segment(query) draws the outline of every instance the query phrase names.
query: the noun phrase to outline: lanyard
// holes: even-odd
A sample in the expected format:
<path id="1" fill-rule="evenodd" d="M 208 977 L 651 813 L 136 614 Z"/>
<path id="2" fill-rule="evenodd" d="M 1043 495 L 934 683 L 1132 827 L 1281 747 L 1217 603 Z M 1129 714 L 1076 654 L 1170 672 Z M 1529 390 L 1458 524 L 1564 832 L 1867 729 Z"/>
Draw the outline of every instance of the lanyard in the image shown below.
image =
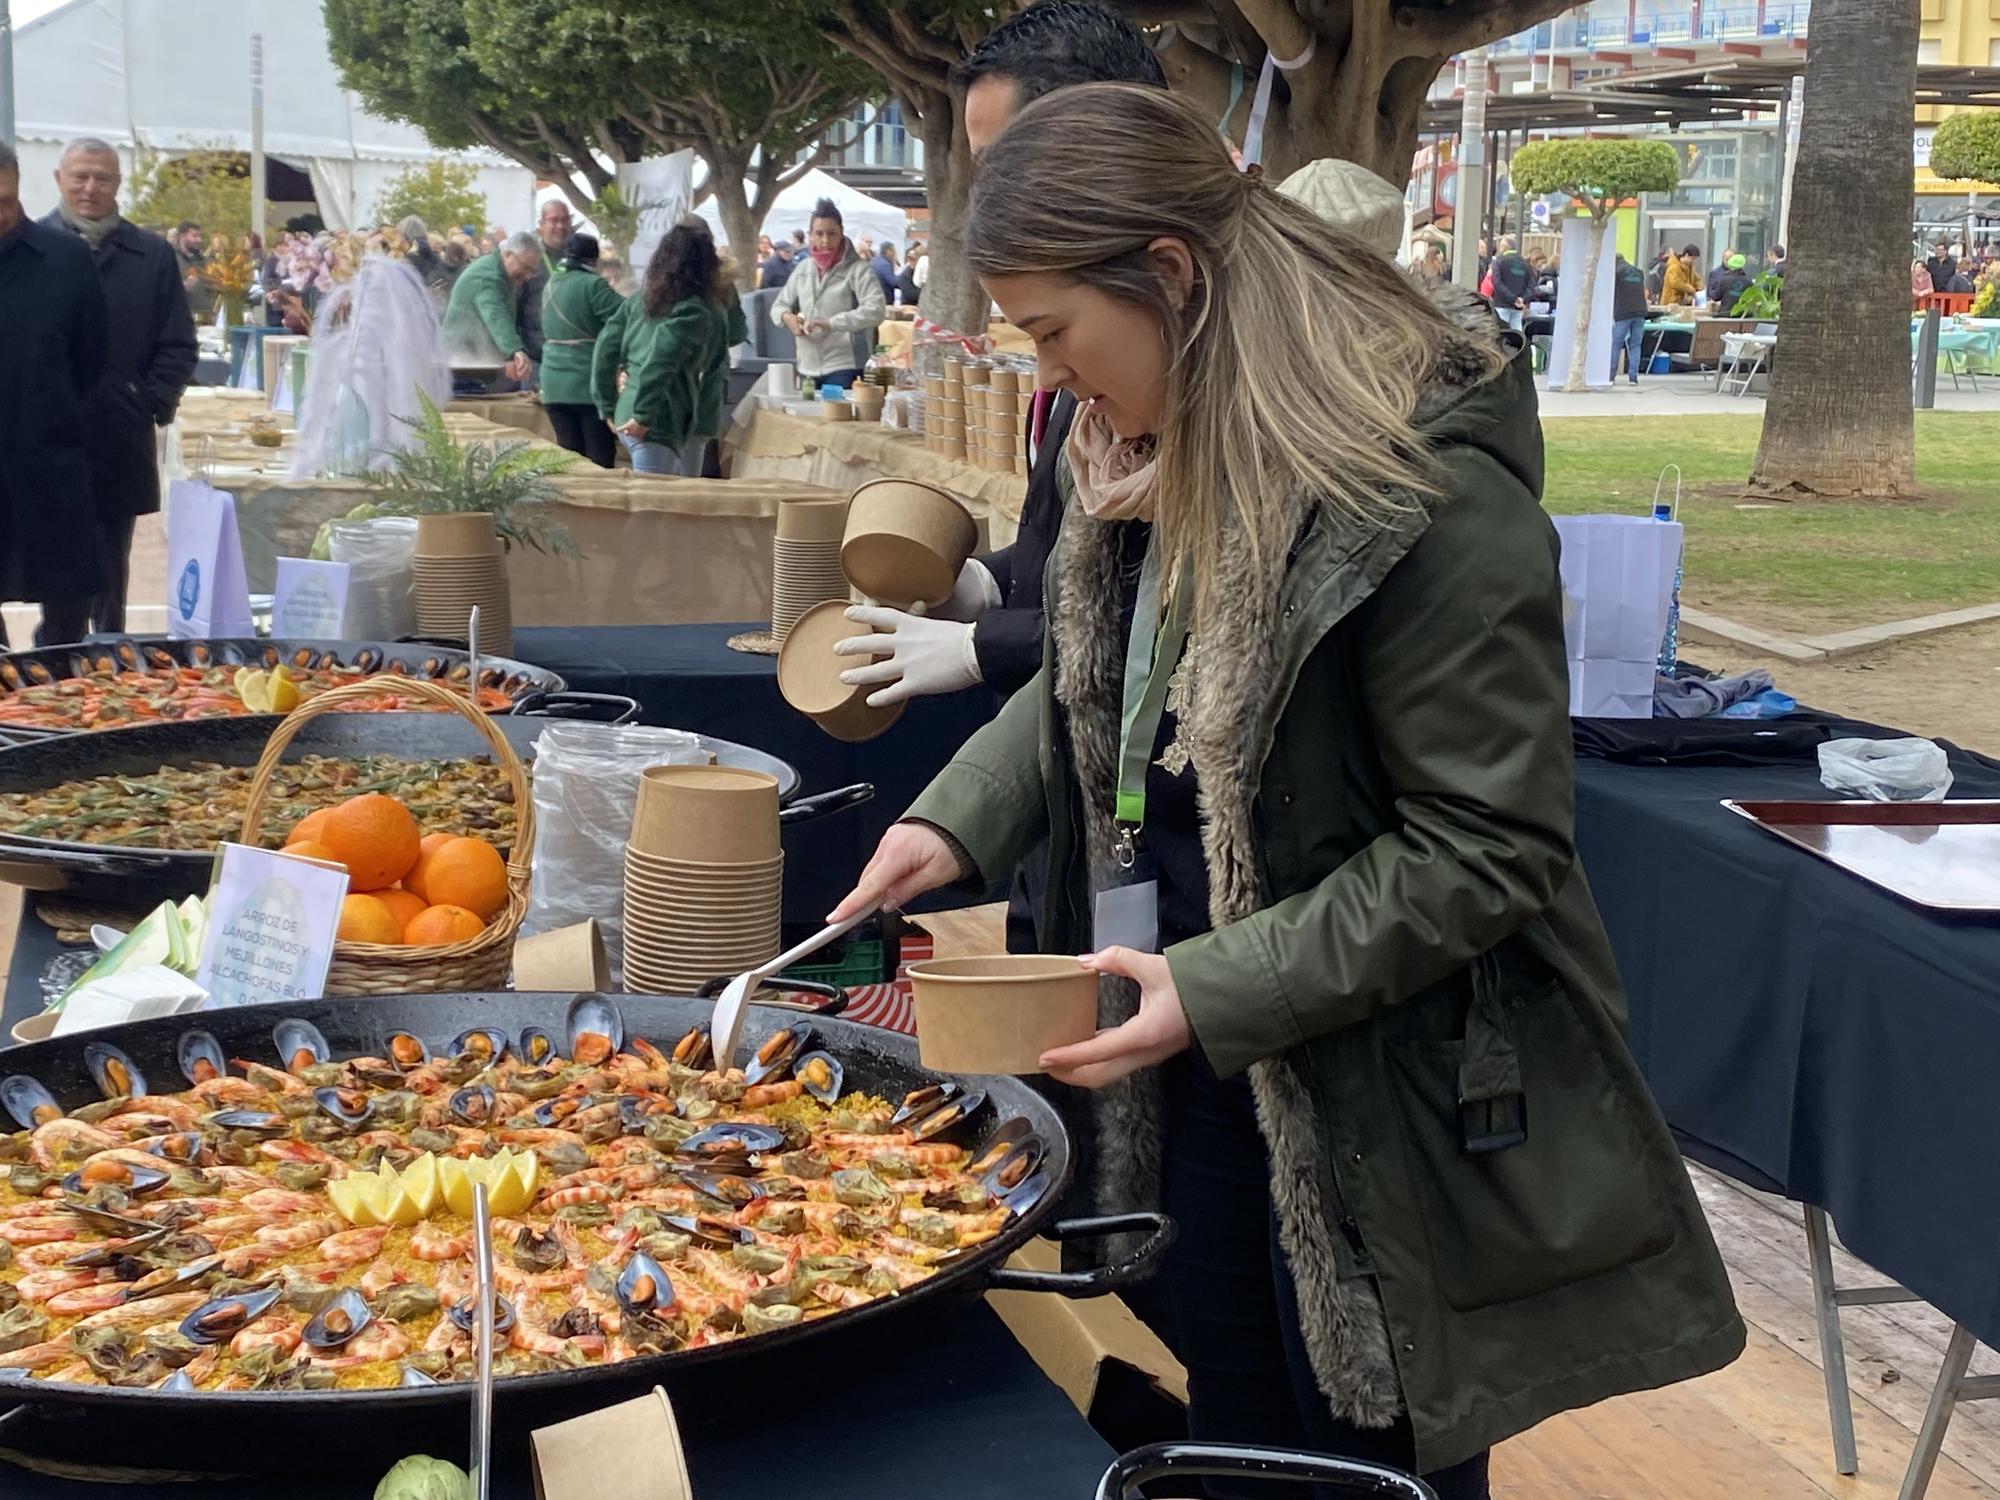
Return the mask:
<path id="1" fill-rule="evenodd" d="M 1136 854 L 1136 835 L 1145 822 L 1146 778 L 1164 711 L 1169 682 L 1184 649 L 1187 626 L 1186 613 L 1177 597 L 1169 611 L 1165 633 L 1161 632 L 1161 561 L 1156 530 L 1149 539 L 1137 591 L 1124 671 L 1119 773 L 1114 813 L 1119 828 L 1116 852 L 1122 867 L 1130 869 Z"/>

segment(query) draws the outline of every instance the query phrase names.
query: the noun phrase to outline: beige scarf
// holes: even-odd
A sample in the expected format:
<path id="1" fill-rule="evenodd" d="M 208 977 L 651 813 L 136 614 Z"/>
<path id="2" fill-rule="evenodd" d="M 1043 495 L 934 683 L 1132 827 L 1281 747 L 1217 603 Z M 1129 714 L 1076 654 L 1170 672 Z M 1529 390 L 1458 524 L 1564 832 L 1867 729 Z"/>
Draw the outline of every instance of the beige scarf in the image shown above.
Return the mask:
<path id="1" fill-rule="evenodd" d="M 1080 503 L 1086 514 L 1099 521 L 1152 520 L 1155 514 L 1153 487 L 1156 474 L 1157 439 L 1150 434 L 1134 439 L 1120 439 L 1094 400 L 1081 406 L 1072 422 L 1066 448 Z"/>
<path id="2" fill-rule="evenodd" d="M 99 249 L 105 240 L 121 221 L 121 215 L 115 212 L 104 218 L 92 220 L 75 214 L 65 205 L 59 203 L 58 210 L 63 221 L 86 242 L 93 252 Z"/>

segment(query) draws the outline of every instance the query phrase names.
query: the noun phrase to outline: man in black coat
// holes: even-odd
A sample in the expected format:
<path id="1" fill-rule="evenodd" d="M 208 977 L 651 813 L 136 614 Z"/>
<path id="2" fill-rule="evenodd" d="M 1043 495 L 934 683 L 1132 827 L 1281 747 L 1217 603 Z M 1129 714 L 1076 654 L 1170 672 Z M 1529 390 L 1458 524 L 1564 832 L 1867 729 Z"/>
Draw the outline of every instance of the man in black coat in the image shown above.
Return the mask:
<path id="1" fill-rule="evenodd" d="M 116 206 L 121 170 L 116 152 L 103 141 L 85 138 L 69 144 L 55 173 L 61 205 L 41 222 L 44 228 L 78 239 L 93 257 L 110 319 L 110 347 L 103 374 L 88 400 L 89 454 L 97 543 L 102 555 L 103 590 L 91 613 L 96 630 L 124 630 L 131 543 L 137 518 L 160 510 L 156 429 L 170 425 L 195 368 L 197 351 L 192 319 L 175 249 L 166 241 L 123 220 Z"/>
<path id="2" fill-rule="evenodd" d="M 1022 438 L 1033 460 L 1015 543 L 967 563 L 950 600 L 926 619 L 891 610 L 866 611 L 891 632 L 892 655 L 874 666 L 852 669 L 842 677 L 879 686 L 870 703 L 895 702 L 914 695 L 958 691 L 983 682 L 1007 698 L 1038 672 L 1042 662 L 1044 571 L 1059 534 L 1063 508 L 1055 473 L 1077 406 L 1068 392 L 1036 391 Z M 954 78 L 966 90 L 965 127 L 975 158 L 1028 103 L 1064 87 L 1093 82 L 1125 82 L 1166 88 L 1165 70 L 1144 35 L 1123 18 L 1090 0 L 1042 0 L 1004 22 L 956 66 Z M 1044 856 L 1038 850 L 1024 861 L 1009 912 L 1009 948 L 1035 952 L 1033 914 Z M 856 638 L 856 655 L 881 649 L 882 637 Z"/>
<path id="3" fill-rule="evenodd" d="M 19 199 L 19 163 L 11 147 L 0 141 L 0 354 L 0 598 L 42 603 L 44 624 L 36 639 L 53 644 L 79 640 L 87 633 L 90 602 L 104 584 L 94 526 L 87 450 L 97 442 L 86 407 L 106 368 L 108 311 L 88 254 L 72 237 L 26 220 Z"/>

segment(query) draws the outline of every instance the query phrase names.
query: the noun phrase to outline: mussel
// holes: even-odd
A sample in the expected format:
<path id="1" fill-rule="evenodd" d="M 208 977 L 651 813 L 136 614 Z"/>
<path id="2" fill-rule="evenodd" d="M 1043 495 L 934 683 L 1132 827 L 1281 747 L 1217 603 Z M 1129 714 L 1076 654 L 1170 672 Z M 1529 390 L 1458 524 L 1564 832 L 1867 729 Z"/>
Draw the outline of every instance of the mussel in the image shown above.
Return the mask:
<path id="1" fill-rule="evenodd" d="M 449 1310 L 448 1315 L 453 1323 L 463 1331 L 472 1333 L 476 1326 L 476 1295 L 467 1297 L 456 1303 Z M 496 1294 L 494 1298 L 494 1317 L 493 1328 L 496 1336 L 510 1332 L 516 1320 L 516 1308 L 507 1298 Z"/>
<path id="2" fill-rule="evenodd" d="M 744 1069 L 745 1081 L 749 1085 L 782 1080 L 792 1068 L 795 1059 L 807 1048 L 815 1034 L 811 1025 L 801 1022 L 780 1029 L 764 1041 Z"/>
<path id="3" fill-rule="evenodd" d="M 799 1055 L 792 1064 L 793 1075 L 807 1094 L 830 1107 L 839 1098 L 844 1082 L 844 1069 L 839 1060 L 823 1050 L 816 1050 Z"/>
<path id="4" fill-rule="evenodd" d="M 476 1059 L 485 1066 L 499 1062 L 509 1050 L 509 1042 L 505 1033 L 497 1028 L 470 1028 L 454 1038 L 450 1045 L 451 1052 L 455 1057 Z"/>
<path id="5" fill-rule="evenodd" d="M 181 1335 L 198 1344 L 212 1344 L 226 1342 L 254 1322 L 279 1301 L 283 1291 L 278 1287 L 272 1286 L 261 1289 L 234 1293 L 214 1299 L 188 1313 L 179 1326 Z"/>
<path id="6" fill-rule="evenodd" d="M 616 1298 L 621 1308 L 628 1313 L 645 1316 L 655 1316 L 671 1308 L 676 1300 L 676 1293 L 665 1271 L 651 1256 L 641 1252 L 635 1252 L 630 1257 L 615 1283 Z"/>
<path id="7" fill-rule="evenodd" d="M 60 1181 L 65 1193 L 86 1194 L 95 1188 L 114 1187 L 131 1196 L 154 1191 L 166 1185 L 170 1178 L 169 1170 L 148 1168 L 105 1156 L 100 1156 L 92 1159 Z"/>
<path id="8" fill-rule="evenodd" d="M 197 1131 L 180 1131 L 160 1136 L 143 1149 L 167 1162 L 179 1165 L 194 1165 L 201 1162 L 205 1146 L 204 1138 Z"/>
<path id="9" fill-rule="evenodd" d="M 670 1056 L 671 1063 L 697 1071 L 706 1070 L 712 1065 L 714 1058 L 710 1028 L 706 1023 L 694 1025 L 676 1044 Z"/>
<path id="10" fill-rule="evenodd" d="M 582 993 L 573 1000 L 568 1010 L 566 1022 L 566 1036 L 569 1056 L 572 1061 L 591 1067 L 600 1066 L 618 1052 L 624 1043 L 625 1032 L 622 1014 L 614 1003 L 602 995 Z"/>
<path id="11" fill-rule="evenodd" d="M 748 1123 L 726 1122 L 707 1127 L 682 1140 L 675 1148 L 676 1154 L 682 1157 L 736 1166 L 743 1164 L 755 1153 L 775 1151 L 784 1146 L 784 1132 L 776 1127 Z"/>
<path id="12" fill-rule="evenodd" d="M 431 1062 L 431 1052 L 426 1043 L 411 1033 L 400 1031 L 389 1034 L 383 1051 L 387 1060 L 400 1070 L 406 1072 Z"/>
<path id="13" fill-rule="evenodd" d="M 331 1049 L 322 1033 L 311 1022 L 289 1017 L 278 1022 L 273 1030 L 273 1038 L 281 1063 L 288 1072 L 298 1075 L 307 1068 L 330 1061 Z"/>
<path id="14" fill-rule="evenodd" d="M 290 1133 L 290 1122 L 283 1114 L 259 1111 L 231 1109 L 214 1112 L 204 1118 L 203 1124 L 225 1131 L 240 1131 L 262 1136 L 281 1136 Z"/>
<path id="15" fill-rule="evenodd" d="M 520 1034 L 516 1049 L 517 1056 L 530 1067 L 542 1067 L 556 1055 L 557 1047 L 556 1040 L 552 1033 L 540 1026 L 531 1025 L 524 1028 Z"/>
<path id="16" fill-rule="evenodd" d="M 315 1090 L 313 1096 L 321 1112 L 348 1130 L 357 1130 L 367 1123 L 374 1111 L 373 1103 L 365 1091 L 335 1087 L 323 1087 Z"/>
<path id="17" fill-rule="evenodd" d="M 991 1146 L 979 1156 L 982 1163 L 991 1157 L 991 1163 L 977 1178 L 979 1186 L 994 1199 L 1018 1213 L 1037 1200 L 1047 1188 L 1049 1175 L 1046 1169 L 1047 1147 L 1040 1135 L 1030 1132 L 1005 1145 L 995 1158 Z"/>
<path id="18" fill-rule="evenodd" d="M 673 1174 L 682 1183 L 709 1198 L 739 1209 L 766 1196 L 765 1189 L 748 1177 L 708 1167 L 678 1167 Z"/>
<path id="19" fill-rule="evenodd" d="M 968 1091 L 955 1082 L 946 1082 L 912 1092 L 892 1118 L 892 1128 L 907 1130 L 919 1141 L 942 1140 L 957 1134 L 986 1102 L 986 1091 L 977 1089 Z"/>
<path id="20" fill-rule="evenodd" d="M 91 1042 L 84 1047 L 84 1063 L 106 1099 L 144 1096 L 148 1091 L 145 1076 L 121 1049 L 107 1042 Z"/>
<path id="21" fill-rule="evenodd" d="M 175 1392 L 188 1392 L 197 1391 L 198 1387 L 185 1369 L 177 1369 L 170 1373 L 155 1389 L 162 1391 Z"/>
<path id="22" fill-rule="evenodd" d="M 536 1125 L 544 1129 L 566 1128 L 567 1122 L 587 1104 L 587 1100 L 580 1095 L 570 1094 L 541 1101 L 529 1114 Z"/>
<path id="23" fill-rule="evenodd" d="M 1033 1133 L 1033 1127 L 1025 1117 L 1014 1116 L 999 1124 L 974 1153 L 965 1170 L 975 1176 L 988 1172 L 998 1163 L 1012 1145 Z"/>
<path id="24" fill-rule="evenodd" d="M 676 1107 L 672 1099 L 664 1095 L 626 1094 L 619 1095 L 618 1102 L 620 1121 L 625 1133 L 637 1135 L 644 1132 L 649 1121 L 656 1117 L 672 1117 Z"/>
<path id="25" fill-rule="evenodd" d="M 491 1123 L 496 1098 L 495 1089 L 486 1085 L 470 1085 L 454 1092 L 447 1101 L 447 1107 L 453 1118 L 468 1126 L 483 1127 Z"/>
<path id="26" fill-rule="evenodd" d="M 176 1044 L 176 1059 L 181 1072 L 191 1085 L 198 1085 L 223 1076 L 226 1072 L 226 1057 L 217 1039 L 207 1031 L 196 1029 L 182 1033 Z"/>
<path id="27" fill-rule="evenodd" d="M 433 1387 L 439 1385 L 438 1381 L 414 1366 L 406 1364 L 401 1367 L 399 1385 L 404 1388 Z"/>
<path id="28" fill-rule="evenodd" d="M 62 1201 L 61 1211 L 75 1215 L 95 1227 L 125 1237 L 147 1234 L 161 1226 L 157 1223 L 132 1217 L 113 1211 L 82 1197 L 71 1197 Z"/>
<path id="29" fill-rule="evenodd" d="M 339 1349 L 374 1321 L 375 1314 L 364 1296 L 355 1288 L 346 1288 L 337 1293 L 325 1306 L 306 1323 L 301 1336 L 305 1345 L 322 1352 Z"/>
<path id="30" fill-rule="evenodd" d="M 70 1269 L 95 1269 L 113 1265 L 122 1257 L 142 1255 L 172 1232 L 168 1229 L 163 1228 L 126 1239 L 97 1244 L 64 1260 L 61 1265 Z"/>
<path id="31" fill-rule="evenodd" d="M 746 1227 L 730 1223 L 726 1220 L 705 1215 L 685 1216 L 663 1216 L 663 1221 L 671 1232 L 685 1237 L 693 1243 L 712 1248 L 733 1249 L 736 1245 L 757 1244 L 756 1234 Z"/>
<path id="32" fill-rule="evenodd" d="M 22 1074 L 14 1074 L 0 1080 L 0 1104 L 23 1130 L 30 1130 L 62 1116 L 63 1112 L 45 1086 L 37 1080 Z"/>
<path id="33" fill-rule="evenodd" d="M 221 1268 L 221 1256 L 212 1255 L 179 1264 L 148 1271 L 134 1280 L 127 1289 L 125 1296 L 127 1303 L 183 1290 L 214 1275 Z"/>

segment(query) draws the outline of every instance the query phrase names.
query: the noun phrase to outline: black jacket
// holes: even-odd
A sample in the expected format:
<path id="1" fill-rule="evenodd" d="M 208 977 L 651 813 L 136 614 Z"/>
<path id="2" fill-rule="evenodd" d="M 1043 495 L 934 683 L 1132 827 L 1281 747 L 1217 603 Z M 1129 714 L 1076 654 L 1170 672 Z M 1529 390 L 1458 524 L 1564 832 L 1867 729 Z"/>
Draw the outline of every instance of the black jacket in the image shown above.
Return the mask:
<path id="1" fill-rule="evenodd" d="M 762 262 L 760 270 L 759 289 L 782 288 L 788 280 L 792 269 L 792 261 L 775 253 Z"/>
<path id="2" fill-rule="evenodd" d="M 95 263 L 109 317 L 109 347 L 103 377 L 88 401 L 89 457 L 97 516 L 119 518 L 153 513 L 160 509 L 155 428 L 170 425 L 195 368 L 198 350 L 177 254 L 165 239 L 121 220 L 96 250 Z M 41 221 L 42 227 L 87 248 L 55 212 Z"/>
<path id="3" fill-rule="evenodd" d="M 1752 279 L 1745 269 L 1722 268 L 1710 277 L 1707 287 L 1711 314 L 1723 317 L 1733 316 L 1736 303 Z"/>
<path id="4" fill-rule="evenodd" d="M 83 242 L 72 234 L 25 221 L 0 241 L 0 437 L 0 598 L 44 603 L 93 595 L 104 586 L 93 518 L 89 453 L 102 441 L 87 415 L 89 403 L 106 372 L 108 324 L 105 296 Z"/>
<path id="5" fill-rule="evenodd" d="M 1947 254 L 1943 257 L 1933 257 L 1926 260 L 1925 266 L 1931 278 L 1934 291 L 1942 292 L 1947 290 L 1951 279 L 1957 269 L 1957 260 Z"/>
<path id="6" fill-rule="evenodd" d="M 1536 282 L 1535 273 L 1522 256 L 1515 252 L 1506 252 L 1496 257 L 1491 266 L 1493 281 L 1493 305 L 1500 308 L 1510 308 L 1527 299 Z"/>
<path id="7" fill-rule="evenodd" d="M 1622 261 L 1615 266 L 1613 316 L 1615 320 L 1644 319 L 1648 313 L 1648 292 L 1645 273 L 1638 267 Z"/>
<path id="8" fill-rule="evenodd" d="M 897 281 L 897 287 L 901 294 L 902 305 L 915 307 L 919 304 L 922 289 L 917 284 L 913 265 L 907 261 L 900 269 Z"/>
<path id="9" fill-rule="evenodd" d="M 545 254 L 536 272 L 523 283 L 516 308 L 516 326 L 528 357 L 539 366 L 545 344 L 542 326 L 542 299 L 550 279 L 548 258 Z"/>
<path id="10" fill-rule="evenodd" d="M 1041 668 L 1043 651 L 1043 591 L 1045 567 L 1060 529 L 1063 504 L 1056 481 L 1056 462 L 1065 443 L 1076 408 L 1076 400 L 1065 392 L 1057 395 L 1029 480 L 1016 542 L 982 559 L 997 582 L 1004 604 L 981 617 L 974 628 L 974 647 L 983 680 L 1005 698 L 1020 688 Z"/>

